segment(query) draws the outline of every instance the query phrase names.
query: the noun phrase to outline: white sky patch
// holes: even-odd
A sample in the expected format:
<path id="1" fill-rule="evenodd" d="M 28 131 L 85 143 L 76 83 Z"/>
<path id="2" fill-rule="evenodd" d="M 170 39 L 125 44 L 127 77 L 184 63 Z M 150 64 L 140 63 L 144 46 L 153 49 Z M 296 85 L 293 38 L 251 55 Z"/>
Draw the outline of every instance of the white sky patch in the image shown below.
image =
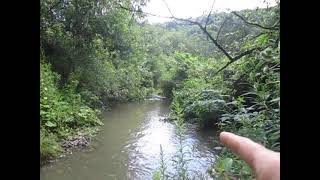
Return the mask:
<path id="1" fill-rule="evenodd" d="M 208 14 L 214 0 L 166 0 L 166 2 L 170 8 L 170 9 L 175 17 L 183 18 L 196 17 L 200 16 L 204 14 Z M 215 2 L 213 10 L 214 12 L 227 11 L 227 9 L 233 10 L 254 9 L 258 7 L 262 8 L 268 6 L 266 5 L 272 6 L 276 5 L 276 0 L 215 0 Z M 161 16 L 166 17 L 171 16 L 163 0 L 151 0 L 147 5 L 142 11 Z M 156 17 L 152 16 L 147 17 L 148 22 L 153 23 L 159 23 L 171 20 L 169 19 Z"/>

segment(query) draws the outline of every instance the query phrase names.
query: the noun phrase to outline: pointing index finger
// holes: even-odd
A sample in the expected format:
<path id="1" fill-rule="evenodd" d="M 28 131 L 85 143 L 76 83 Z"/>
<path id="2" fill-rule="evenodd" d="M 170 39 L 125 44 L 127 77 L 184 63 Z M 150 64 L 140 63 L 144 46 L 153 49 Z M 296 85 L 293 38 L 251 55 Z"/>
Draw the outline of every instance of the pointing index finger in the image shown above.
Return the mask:
<path id="1" fill-rule="evenodd" d="M 251 167 L 255 169 L 256 165 L 255 164 L 257 152 L 260 150 L 263 150 L 264 148 L 263 146 L 258 144 L 247 138 L 236 135 L 232 133 L 225 132 L 221 132 L 223 133 L 220 133 L 220 140 L 223 144 L 229 148 L 242 159 L 248 163 Z"/>

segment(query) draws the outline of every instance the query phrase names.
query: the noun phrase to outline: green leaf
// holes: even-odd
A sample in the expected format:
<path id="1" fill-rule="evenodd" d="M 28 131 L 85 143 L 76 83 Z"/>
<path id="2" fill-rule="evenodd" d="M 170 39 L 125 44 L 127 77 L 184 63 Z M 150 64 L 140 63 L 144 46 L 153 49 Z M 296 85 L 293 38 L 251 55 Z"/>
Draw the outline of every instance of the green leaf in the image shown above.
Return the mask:
<path id="1" fill-rule="evenodd" d="M 49 121 L 48 121 L 44 124 L 48 127 L 56 127 L 57 126 L 56 123 Z"/>
<path id="2" fill-rule="evenodd" d="M 222 166 L 225 171 L 230 171 L 232 167 L 233 163 L 233 159 L 229 158 L 226 158 L 222 160 Z"/>

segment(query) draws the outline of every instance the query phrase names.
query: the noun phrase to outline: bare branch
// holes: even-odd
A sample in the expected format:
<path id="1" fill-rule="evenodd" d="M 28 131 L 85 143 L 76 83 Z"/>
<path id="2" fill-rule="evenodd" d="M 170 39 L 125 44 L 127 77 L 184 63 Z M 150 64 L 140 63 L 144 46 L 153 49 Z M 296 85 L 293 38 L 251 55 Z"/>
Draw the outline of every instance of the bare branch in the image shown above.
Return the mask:
<path id="1" fill-rule="evenodd" d="M 233 62 L 238 60 L 244 56 L 251 54 L 253 51 L 257 50 L 261 50 L 261 48 L 254 48 L 252 49 L 251 49 L 241 53 L 235 57 L 233 58 Z"/>
<path id="2" fill-rule="evenodd" d="M 271 46 L 269 45 L 263 48 L 261 48 L 257 47 L 246 51 L 241 53 L 241 54 L 235 57 L 234 57 L 232 61 L 230 61 L 222 67 L 216 72 L 212 75 L 212 77 L 216 75 L 221 72 L 221 71 L 225 69 L 230 65 L 238 60 L 239 60 L 243 57 L 250 54 L 254 51 L 257 50 L 262 51 Z"/>
<path id="3" fill-rule="evenodd" d="M 228 57 L 227 58 L 231 61 L 233 61 L 233 59 L 227 51 L 218 43 L 206 29 L 199 23 L 197 24 L 200 28 L 209 38 L 215 45 L 219 50 L 223 52 L 224 55 Z"/>
<path id="4" fill-rule="evenodd" d="M 248 21 L 243 17 L 234 11 L 232 13 L 238 17 L 247 24 L 258 27 L 263 29 L 270 30 L 279 30 L 279 28 L 275 27 L 266 27 L 259 24 L 250 22 Z"/>
<path id="5" fill-rule="evenodd" d="M 165 0 L 162 1 L 165 3 L 165 4 L 168 10 L 172 17 L 174 17 L 174 16 L 168 5 Z"/>
<path id="6" fill-rule="evenodd" d="M 231 17 L 227 18 L 226 18 L 221 25 L 218 32 L 216 37 L 216 41 L 218 41 L 219 36 L 222 29 L 224 25 L 230 18 Z"/>
<path id="7" fill-rule="evenodd" d="M 209 13 L 206 19 L 205 28 L 206 30 L 207 26 L 207 25 L 209 21 L 209 19 L 211 15 L 214 5 L 216 1 L 217 0 L 214 0 Z"/>
<path id="8" fill-rule="evenodd" d="M 173 17 L 160 16 L 155 14 L 150 13 L 137 10 L 128 8 L 121 5 L 122 4 L 117 3 L 115 3 L 119 6 L 117 7 L 131 12 L 142 13 L 146 15 L 148 15 L 156 17 L 163 18 L 172 19 Z"/>
<path id="9" fill-rule="evenodd" d="M 228 63 L 221 68 L 210 77 L 212 77 L 216 76 L 216 75 L 226 68 L 235 61 L 229 61 Z"/>
<path id="10" fill-rule="evenodd" d="M 170 17 L 166 17 L 155 15 L 153 14 L 140 11 L 138 11 L 138 12 L 153 16 L 165 18 L 168 18 L 177 20 L 187 22 L 191 24 L 197 25 L 203 32 L 214 44 L 229 60 L 229 62 L 221 68 L 216 72 L 215 72 L 213 76 L 217 75 L 220 72 L 226 68 L 231 64 L 235 62 L 245 56 L 250 54 L 254 51 L 256 50 L 260 50 L 260 51 L 265 49 L 270 46 L 268 46 L 264 48 L 260 48 L 258 47 L 245 51 L 234 57 L 231 56 L 217 41 L 217 39 L 214 39 L 211 34 L 207 31 L 206 27 L 202 26 L 200 22 L 194 21 L 190 19 L 186 19 L 174 17 L 168 5 L 165 3 L 168 9 L 172 16 Z M 119 7 L 130 11 L 137 11 L 121 6 L 123 5 L 119 4 Z M 166 1 L 164 0 L 163 0 L 164 2 Z M 221 27 L 220 28 L 221 30 Z"/>
<path id="11" fill-rule="evenodd" d="M 169 7 L 165 1 L 166 0 L 163 0 L 165 3 L 169 12 L 171 13 L 173 19 L 179 20 L 181 21 L 188 22 L 192 24 L 194 24 L 198 26 L 199 26 L 199 27 L 215 45 L 220 51 L 222 51 L 225 56 L 227 56 L 227 57 L 230 61 L 234 61 L 234 57 L 233 59 L 230 54 L 217 42 L 207 30 L 207 29 L 198 22 L 197 21 L 193 21 L 189 19 L 176 18 L 172 13 Z"/>

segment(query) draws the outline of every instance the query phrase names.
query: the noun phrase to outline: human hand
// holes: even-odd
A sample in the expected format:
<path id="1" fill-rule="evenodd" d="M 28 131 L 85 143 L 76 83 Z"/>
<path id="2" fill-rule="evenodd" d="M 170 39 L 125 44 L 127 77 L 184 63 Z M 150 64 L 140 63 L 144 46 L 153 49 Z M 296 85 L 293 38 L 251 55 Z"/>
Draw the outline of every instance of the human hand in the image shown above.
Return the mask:
<path id="1" fill-rule="evenodd" d="M 256 180 L 280 180 L 280 153 L 272 151 L 253 141 L 247 138 L 236 135 L 232 133 L 226 132 L 221 132 L 220 135 L 220 140 L 223 144 L 229 148 L 242 159 L 252 168 L 256 175 Z"/>

